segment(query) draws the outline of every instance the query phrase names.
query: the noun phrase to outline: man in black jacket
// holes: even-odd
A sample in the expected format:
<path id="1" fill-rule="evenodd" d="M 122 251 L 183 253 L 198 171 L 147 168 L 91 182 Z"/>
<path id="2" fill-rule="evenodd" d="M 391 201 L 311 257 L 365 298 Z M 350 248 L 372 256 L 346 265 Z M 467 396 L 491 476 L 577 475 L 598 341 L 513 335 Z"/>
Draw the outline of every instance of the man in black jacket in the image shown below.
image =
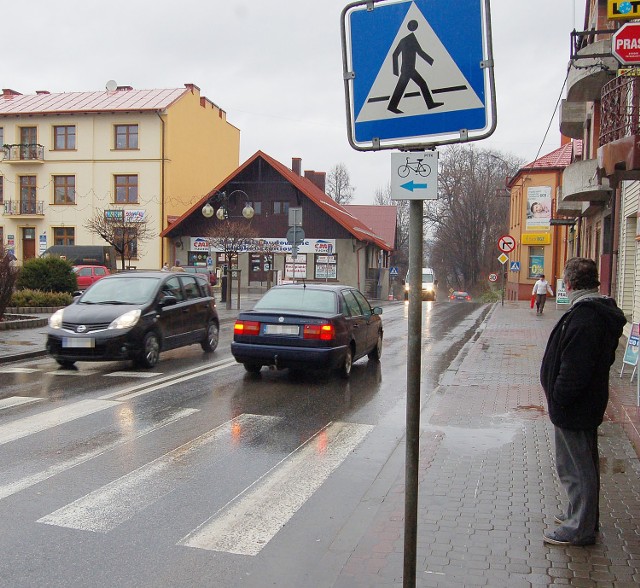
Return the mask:
<path id="1" fill-rule="evenodd" d="M 559 478 L 567 494 L 568 504 L 554 520 L 561 525 L 554 531 L 544 533 L 543 538 L 545 543 L 557 545 L 590 545 L 595 543 L 595 536 L 599 526 L 599 460 L 597 438 L 597 428 L 602 422 L 609 395 L 609 373 L 626 319 L 614 300 L 600 295 L 597 267 L 593 260 L 585 258 L 572 258 L 566 264 L 564 274 L 565 286 L 571 302 L 570 310 L 560 319 L 550 335 L 541 365 L 540 378 L 547 400 L 550 419 L 555 428 L 556 466 Z"/>

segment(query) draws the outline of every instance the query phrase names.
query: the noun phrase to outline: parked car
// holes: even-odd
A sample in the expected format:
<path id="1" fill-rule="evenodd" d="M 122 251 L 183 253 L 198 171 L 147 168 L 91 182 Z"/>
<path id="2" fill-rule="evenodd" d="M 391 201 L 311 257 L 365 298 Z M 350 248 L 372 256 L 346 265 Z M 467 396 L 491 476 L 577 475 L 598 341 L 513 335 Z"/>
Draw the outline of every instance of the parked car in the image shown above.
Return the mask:
<path id="1" fill-rule="evenodd" d="M 194 266 L 182 266 L 186 273 L 199 274 L 204 276 L 208 279 L 211 286 L 215 286 L 217 283 L 217 275 L 214 270 L 210 270 L 206 267 Z"/>
<path id="2" fill-rule="evenodd" d="M 74 300 L 72 304 L 54 313 L 49 320 L 46 349 L 61 366 L 70 367 L 77 361 L 102 361 L 132 359 L 136 365 L 150 368 L 156 365 L 162 351 L 200 342 L 204 352 L 213 352 L 219 343 L 219 320 L 213 297 L 209 295 L 210 287 L 207 281 L 199 276 L 162 272 L 125 272 L 104 277 Z"/>
<path id="3" fill-rule="evenodd" d="M 450 301 L 459 301 L 463 302 L 467 301 L 471 301 L 472 299 L 468 292 L 462 291 L 454 291 L 449 297 Z"/>
<path id="4" fill-rule="evenodd" d="M 231 350 L 234 357 L 249 373 L 258 373 L 263 366 L 274 366 L 279 369 L 337 369 L 344 378 L 350 377 L 353 362 L 366 355 L 370 361 L 379 361 L 382 352 L 383 328 L 381 319 L 382 307 L 372 307 L 359 290 L 343 285 L 308 284 L 291 284 L 272 287 L 256 304 L 253 310 L 241 312 L 234 326 L 234 334 Z"/>
<path id="5" fill-rule="evenodd" d="M 100 279 L 111 273 L 107 267 L 102 265 L 74 265 L 72 269 L 76 273 L 78 286 L 78 290 L 84 290 Z"/>

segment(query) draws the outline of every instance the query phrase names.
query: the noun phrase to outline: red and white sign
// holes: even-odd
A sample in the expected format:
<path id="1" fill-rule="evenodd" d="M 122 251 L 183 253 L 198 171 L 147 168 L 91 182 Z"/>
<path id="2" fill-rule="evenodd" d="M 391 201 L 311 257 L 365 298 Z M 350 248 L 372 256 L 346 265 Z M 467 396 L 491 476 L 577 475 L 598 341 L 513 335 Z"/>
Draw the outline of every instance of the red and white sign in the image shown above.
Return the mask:
<path id="1" fill-rule="evenodd" d="M 640 23 L 626 23 L 612 35 L 612 55 L 617 58 L 620 63 L 626 65 L 640 64 Z"/>
<path id="2" fill-rule="evenodd" d="M 489 281 L 492 282 L 496 282 L 498 278 L 497 274 L 493 273 L 489 274 Z"/>
<path id="3" fill-rule="evenodd" d="M 514 238 L 510 235 L 504 235 L 499 238 L 498 244 L 498 248 L 504 253 L 508 253 L 514 250 L 516 246 L 516 242 Z"/>

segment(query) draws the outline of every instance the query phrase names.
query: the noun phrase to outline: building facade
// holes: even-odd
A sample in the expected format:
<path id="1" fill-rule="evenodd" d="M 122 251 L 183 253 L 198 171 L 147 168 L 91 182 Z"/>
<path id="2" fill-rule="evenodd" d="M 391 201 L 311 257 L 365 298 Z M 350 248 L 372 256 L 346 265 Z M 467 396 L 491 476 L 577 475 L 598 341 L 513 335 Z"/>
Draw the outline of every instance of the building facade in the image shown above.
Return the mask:
<path id="1" fill-rule="evenodd" d="M 106 245 L 105 241 L 84 226 L 95 213 L 133 219 L 125 230 L 136 233 L 136 222 L 144 221 L 152 238 L 139 243 L 133 234 L 127 249 L 127 266 L 148 269 L 160 268 L 168 255 L 159 236 L 170 220 L 178 216 L 237 166 L 239 161 L 239 130 L 226 121 L 226 113 L 203 95 L 195 84 L 186 84 L 182 89 L 142 90 L 108 84 L 108 90 L 96 92 L 51 93 L 43 91 L 28 96 L 6 88 L 0 97 L 0 237 L 5 247 L 16 257 L 19 264 L 42 253 L 51 245 Z"/>
<path id="2" fill-rule="evenodd" d="M 300 158 L 293 158 L 291 169 L 260 150 L 162 232 L 171 249 L 172 260 L 179 259 L 183 264 L 214 268 L 221 275 L 231 268 L 220 245 L 225 226 L 229 227 L 229 240 L 236 226 L 246 227 L 246 234 L 252 236 L 239 251 L 238 259 L 230 262 L 239 269 L 240 286 L 244 288 L 263 285 L 279 281 L 298 281 L 337 282 L 356 286 L 371 298 L 387 298 L 389 293 L 389 255 L 394 248 L 395 232 L 387 231 L 386 239 L 344 207 L 338 204 L 324 192 L 325 173 L 306 170 L 302 175 Z M 292 212 L 295 208 L 294 221 L 303 234 L 294 257 L 292 234 Z M 387 216 L 380 225 L 395 224 L 396 213 L 393 205 L 380 213 Z M 251 206 L 254 215 L 249 219 L 242 217 L 247 206 Z M 224 212 L 219 219 L 214 212 L 222 208 Z"/>

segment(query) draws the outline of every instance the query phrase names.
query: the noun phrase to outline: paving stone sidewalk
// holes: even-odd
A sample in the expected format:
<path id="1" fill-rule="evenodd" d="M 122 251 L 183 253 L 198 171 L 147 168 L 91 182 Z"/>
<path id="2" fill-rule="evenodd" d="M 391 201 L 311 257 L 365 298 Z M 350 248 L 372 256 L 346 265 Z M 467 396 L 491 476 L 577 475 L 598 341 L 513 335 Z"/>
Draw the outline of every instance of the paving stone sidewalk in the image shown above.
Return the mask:
<path id="1" fill-rule="evenodd" d="M 637 587 L 640 583 L 640 469 L 637 455 L 618 418 L 619 406 L 599 429 L 602 472 L 601 530 L 595 547 L 551 547 L 542 543 L 543 530 L 554 527 L 553 516 L 560 511 L 563 492 L 555 474 L 552 424 L 548 421 L 543 393 L 538 382 L 539 366 L 548 336 L 561 313 L 550 307 L 541 318 L 531 312 L 527 303 L 506 303 L 493 308 L 479 336 L 468 346 L 466 355 L 453 375 L 445 376 L 436 390 L 423 392 L 432 396 L 424 403 L 422 419 L 417 561 L 417 586 L 442 587 L 488 586 L 509 588 L 548 585 Z M 404 473 L 403 469 L 335 583 L 339 588 L 402 586 L 404 509 Z M 611 380 L 619 395 L 629 395 L 628 386 L 613 367 Z"/>

